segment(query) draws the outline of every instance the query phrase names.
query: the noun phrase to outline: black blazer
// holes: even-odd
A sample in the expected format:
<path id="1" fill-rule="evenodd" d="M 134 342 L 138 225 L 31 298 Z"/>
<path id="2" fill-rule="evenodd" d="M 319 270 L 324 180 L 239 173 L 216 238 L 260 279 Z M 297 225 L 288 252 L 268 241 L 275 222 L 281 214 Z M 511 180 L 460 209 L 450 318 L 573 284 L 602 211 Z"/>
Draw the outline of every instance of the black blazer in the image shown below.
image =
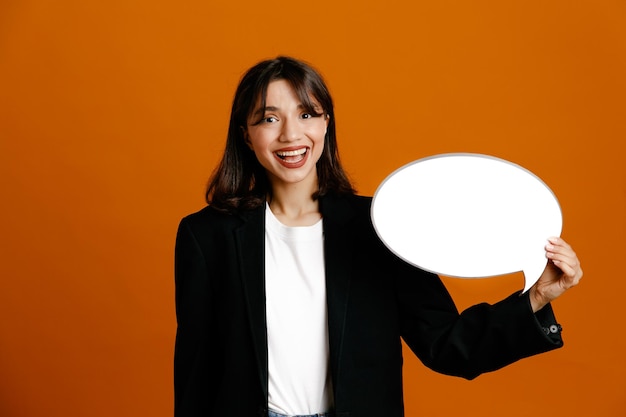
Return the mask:
<path id="1" fill-rule="evenodd" d="M 388 251 L 375 234 L 370 218 L 370 198 L 356 196 L 342 197 L 325 196 L 320 201 L 323 222 L 331 373 L 336 416 L 354 417 L 379 416 L 403 416 L 402 367 L 401 337 L 425 365 L 439 372 L 471 379 L 483 372 L 492 371 L 524 357 L 562 346 L 560 334 L 547 334 L 541 329 L 555 323 L 550 305 L 533 315 L 527 295 L 515 294 L 494 305 L 478 304 L 459 314 L 451 298 L 438 277 L 404 263 Z M 208 207 L 181 220 L 176 241 L 175 264 L 177 330 L 174 365 L 175 417 L 208 416 L 250 417 L 267 415 L 268 370 L 264 275 L 264 207 L 238 215 L 227 215 Z"/>

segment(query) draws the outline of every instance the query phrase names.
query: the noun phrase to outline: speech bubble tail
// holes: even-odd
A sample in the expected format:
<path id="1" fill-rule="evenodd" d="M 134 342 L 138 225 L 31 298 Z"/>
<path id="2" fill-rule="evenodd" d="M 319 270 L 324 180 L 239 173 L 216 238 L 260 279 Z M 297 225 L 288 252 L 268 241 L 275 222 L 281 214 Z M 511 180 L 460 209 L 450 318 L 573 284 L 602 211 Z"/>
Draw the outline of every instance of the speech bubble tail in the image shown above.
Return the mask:
<path id="1" fill-rule="evenodd" d="M 522 290 L 522 294 L 525 294 L 532 286 L 537 281 L 530 283 L 527 281 L 525 281 L 525 286 L 523 292 Z"/>
<path id="2" fill-rule="evenodd" d="M 523 289 L 522 294 L 526 293 L 540 278 L 547 264 L 547 258 L 545 261 L 539 264 L 534 265 L 530 265 L 523 269 L 525 280 L 524 291 Z"/>

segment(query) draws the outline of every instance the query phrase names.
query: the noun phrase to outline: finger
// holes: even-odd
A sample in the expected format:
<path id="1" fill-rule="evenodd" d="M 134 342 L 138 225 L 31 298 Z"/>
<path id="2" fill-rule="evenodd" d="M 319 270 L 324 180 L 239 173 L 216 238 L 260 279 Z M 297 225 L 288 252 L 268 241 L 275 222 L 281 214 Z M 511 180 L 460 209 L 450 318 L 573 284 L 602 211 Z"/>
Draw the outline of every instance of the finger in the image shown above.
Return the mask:
<path id="1" fill-rule="evenodd" d="M 562 288 L 566 290 L 571 288 L 575 286 L 580 282 L 580 278 L 578 274 L 574 271 L 565 266 L 563 269 L 568 272 L 563 272 L 559 280 L 559 284 Z"/>
<path id="2" fill-rule="evenodd" d="M 579 263 L 569 263 L 566 261 L 556 259 L 551 261 L 555 266 L 561 270 L 566 281 L 568 281 L 571 285 L 575 285 L 579 282 L 583 275 L 582 270 Z"/>
<path id="3" fill-rule="evenodd" d="M 549 237 L 548 240 L 549 244 L 556 248 L 561 248 L 565 250 L 569 250 L 573 251 L 572 247 L 566 241 L 559 237 Z"/>
<path id="4" fill-rule="evenodd" d="M 577 260 L 577 255 L 569 245 L 565 244 L 566 245 L 549 243 L 545 247 L 547 255 L 560 256 L 565 256 L 565 257 Z"/>
<path id="5" fill-rule="evenodd" d="M 567 277 L 571 277 L 574 276 L 576 272 L 574 267 L 566 262 L 561 260 L 553 259 L 555 260 L 550 260 L 551 263 L 563 273 L 561 274 Z"/>
<path id="6" fill-rule="evenodd" d="M 546 249 L 546 257 L 551 260 L 557 260 L 568 263 L 574 265 L 579 264 L 579 261 L 575 253 L 571 251 L 563 251 Z"/>
<path id="7" fill-rule="evenodd" d="M 568 255 L 566 256 L 576 257 L 576 254 L 571 246 L 561 238 L 549 238 L 546 247 L 546 251 L 563 254 Z"/>
<path id="8" fill-rule="evenodd" d="M 560 246 L 556 247 L 549 243 L 546 247 L 546 256 L 549 260 L 562 262 L 567 264 L 574 268 L 579 268 L 580 263 L 576 254 L 571 248 L 562 247 Z"/>
<path id="9" fill-rule="evenodd" d="M 555 253 L 549 252 L 546 257 L 551 261 L 565 273 L 566 271 L 563 269 L 566 267 L 574 271 L 578 271 L 580 268 L 580 264 L 577 257 L 566 254 Z"/>

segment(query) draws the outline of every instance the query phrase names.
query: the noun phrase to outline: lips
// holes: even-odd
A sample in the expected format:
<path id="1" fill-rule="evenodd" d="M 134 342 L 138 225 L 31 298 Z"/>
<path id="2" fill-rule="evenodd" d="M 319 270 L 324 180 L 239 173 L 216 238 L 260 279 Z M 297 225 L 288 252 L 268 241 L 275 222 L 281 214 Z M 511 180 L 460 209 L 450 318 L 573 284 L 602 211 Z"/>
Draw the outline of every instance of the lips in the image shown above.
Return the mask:
<path id="1" fill-rule="evenodd" d="M 274 152 L 274 154 L 282 165 L 289 168 L 297 168 L 303 165 L 305 162 L 309 153 L 309 147 L 302 147 L 300 148 L 286 149 L 282 149 Z"/>

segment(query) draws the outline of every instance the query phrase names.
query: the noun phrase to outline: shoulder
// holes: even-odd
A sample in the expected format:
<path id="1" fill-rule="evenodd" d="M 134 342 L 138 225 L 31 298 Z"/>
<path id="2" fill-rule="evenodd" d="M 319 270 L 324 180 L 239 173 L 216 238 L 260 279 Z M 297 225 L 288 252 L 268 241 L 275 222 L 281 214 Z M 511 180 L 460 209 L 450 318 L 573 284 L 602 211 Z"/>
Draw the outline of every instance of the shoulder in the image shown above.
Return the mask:
<path id="1" fill-rule="evenodd" d="M 261 211 L 261 208 L 240 213 L 227 213 L 216 209 L 211 206 L 206 206 L 200 210 L 183 217 L 179 226 L 179 231 L 184 228 L 196 233 L 208 234 L 212 234 L 234 230 L 243 224 L 257 212 Z"/>
<path id="2" fill-rule="evenodd" d="M 364 219 L 369 219 L 372 197 L 357 195 L 325 195 L 320 200 L 320 209 L 324 218 L 334 220 L 332 221 L 346 222 L 351 220 Z"/>
<path id="3" fill-rule="evenodd" d="M 182 218 L 181 223 L 184 223 L 192 225 L 212 223 L 220 223 L 225 222 L 227 223 L 235 220 L 235 216 L 231 214 L 225 213 L 217 210 L 210 206 L 206 206 L 198 211 L 190 214 Z"/>
<path id="4" fill-rule="evenodd" d="M 325 226 L 325 232 L 333 232 L 344 233 L 350 236 L 350 239 L 364 243 L 380 243 L 372 222 L 370 213 L 372 198 L 367 196 L 353 195 L 346 195 L 344 196 L 325 196 L 320 201 L 320 207 Z"/>
<path id="5" fill-rule="evenodd" d="M 211 257 L 212 259 L 225 258 L 233 254 L 236 236 L 243 230 L 247 231 L 246 236 L 255 236 L 250 242 L 257 242 L 256 238 L 259 233 L 253 233 L 258 230 L 262 230 L 264 209 L 260 208 L 240 213 L 232 214 L 221 212 L 210 206 L 208 206 L 181 219 L 176 236 L 176 248 L 180 253 L 184 253 L 186 249 L 198 250 L 203 253 L 205 257 Z"/>
<path id="6" fill-rule="evenodd" d="M 373 198 L 370 196 L 355 195 L 351 195 L 346 197 L 352 206 L 359 211 L 370 210 Z"/>

